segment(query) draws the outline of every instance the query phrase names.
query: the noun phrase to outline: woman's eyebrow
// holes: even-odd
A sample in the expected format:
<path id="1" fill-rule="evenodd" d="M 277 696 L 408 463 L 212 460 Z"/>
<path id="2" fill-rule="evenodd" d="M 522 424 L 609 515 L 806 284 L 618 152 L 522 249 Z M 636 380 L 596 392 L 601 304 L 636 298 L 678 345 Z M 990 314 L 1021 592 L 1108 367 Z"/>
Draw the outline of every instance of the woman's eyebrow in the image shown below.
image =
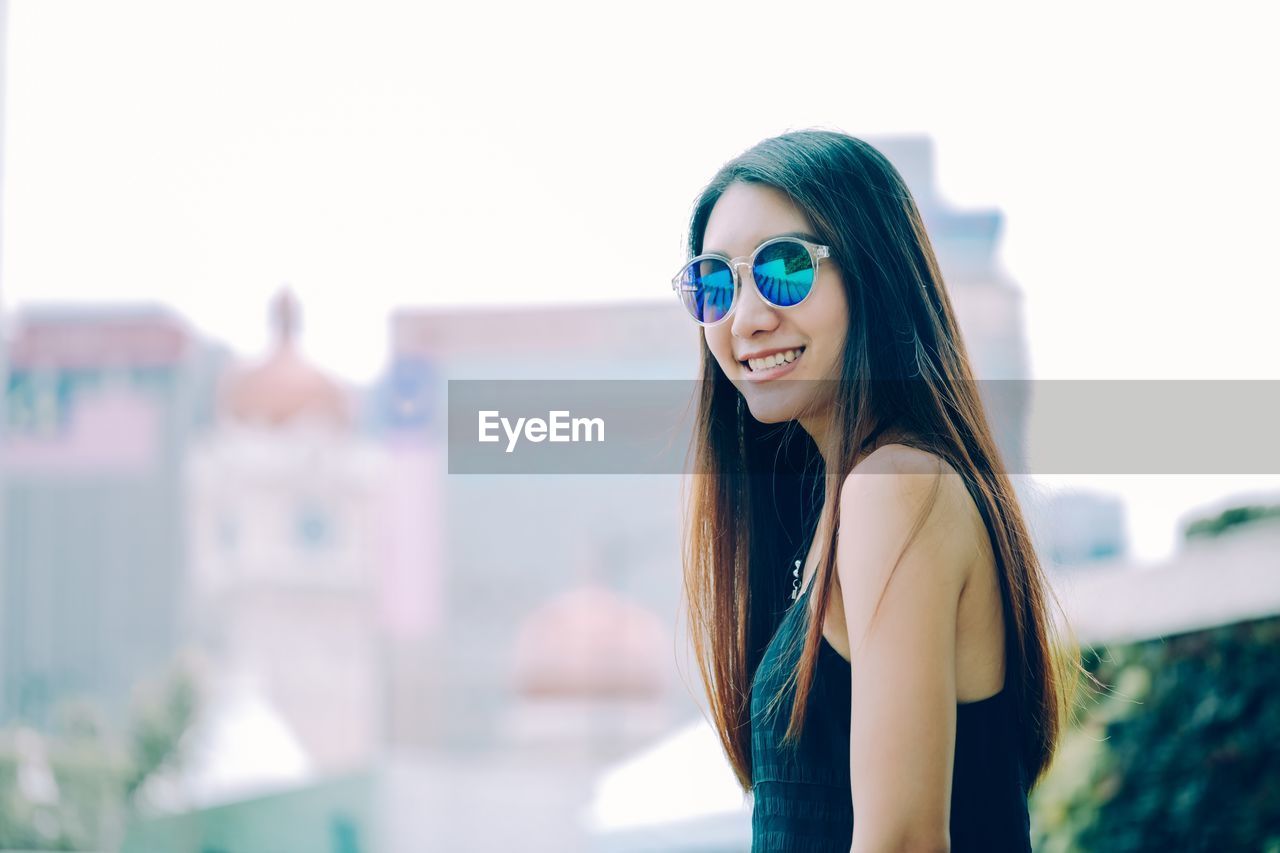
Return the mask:
<path id="1" fill-rule="evenodd" d="M 761 240 L 756 244 L 755 248 L 770 240 L 786 237 L 796 238 L 805 240 L 815 243 L 821 243 L 820 239 L 811 233 L 802 231 L 790 231 L 772 235 Z M 703 254 L 715 254 L 727 257 L 731 257 L 728 252 L 711 249 L 703 247 Z"/>

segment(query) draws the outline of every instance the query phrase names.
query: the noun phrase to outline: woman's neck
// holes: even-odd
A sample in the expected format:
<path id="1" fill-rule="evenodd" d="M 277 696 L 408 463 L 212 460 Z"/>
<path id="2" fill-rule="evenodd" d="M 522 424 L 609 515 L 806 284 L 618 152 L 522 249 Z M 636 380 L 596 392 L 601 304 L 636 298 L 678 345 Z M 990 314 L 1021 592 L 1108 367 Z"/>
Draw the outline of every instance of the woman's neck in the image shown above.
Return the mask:
<path id="1" fill-rule="evenodd" d="M 833 449 L 831 441 L 833 437 L 830 408 L 821 413 L 800 418 L 799 423 L 815 443 L 823 460 L 826 470 L 832 470 L 832 461 L 829 457 Z M 874 441 L 867 448 L 861 448 L 855 453 L 854 466 L 881 445 L 893 442 L 897 432 L 891 428 L 886 428 L 883 433 L 875 432 L 882 427 L 878 421 L 872 428 L 872 432 L 876 434 Z"/>

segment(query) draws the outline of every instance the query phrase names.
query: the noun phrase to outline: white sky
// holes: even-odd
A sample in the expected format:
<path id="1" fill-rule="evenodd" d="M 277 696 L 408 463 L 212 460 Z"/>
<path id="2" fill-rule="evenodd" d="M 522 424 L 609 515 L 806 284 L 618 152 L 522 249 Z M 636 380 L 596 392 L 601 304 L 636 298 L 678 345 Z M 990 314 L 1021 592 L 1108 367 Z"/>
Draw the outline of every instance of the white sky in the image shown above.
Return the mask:
<path id="1" fill-rule="evenodd" d="M 385 364 L 387 315 L 394 306 L 470 302 L 500 303 L 669 296 L 668 279 L 682 257 L 682 233 L 694 194 L 721 162 L 764 136 L 797 127 L 826 125 L 860 135 L 925 132 L 935 138 L 939 192 L 956 206 L 999 207 L 1007 218 L 1000 256 L 1024 291 L 1033 370 L 1041 378 L 1280 378 L 1280 276 L 1273 256 L 1280 230 L 1280 129 L 1274 105 L 1280 62 L 1271 13 L 1249 3 L 1186 6 L 1155 3 L 961 4 L 533 3 L 498 4 L 255 2 L 16 2 L 9 5 L 1 291 L 6 311 L 33 301 L 159 300 L 172 305 L 202 330 L 249 355 L 266 345 L 266 299 L 283 280 L 291 282 L 304 303 L 304 346 L 319 363 L 350 380 L 369 381 Z"/>

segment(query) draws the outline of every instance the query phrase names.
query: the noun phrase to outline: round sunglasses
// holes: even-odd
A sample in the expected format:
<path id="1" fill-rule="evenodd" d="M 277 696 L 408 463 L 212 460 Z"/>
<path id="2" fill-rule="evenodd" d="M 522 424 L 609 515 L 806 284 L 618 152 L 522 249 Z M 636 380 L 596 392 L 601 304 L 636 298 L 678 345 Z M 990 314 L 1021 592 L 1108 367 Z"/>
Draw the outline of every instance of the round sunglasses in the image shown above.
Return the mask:
<path id="1" fill-rule="evenodd" d="M 672 280 L 672 287 L 692 318 L 702 326 L 714 326 L 728 318 L 736 306 L 741 288 L 738 265 L 749 262 L 757 290 L 763 300 L 776 308 L 789 308 L 801 304 L 811 292 L 816 279 L 819 259 L 831 257 L 829 247 L 795 237 L 782 236 L 769 239 L 759 245 L 749 258 L 730 258 L 714 253 L 699 255 L 690 260 Z"/>

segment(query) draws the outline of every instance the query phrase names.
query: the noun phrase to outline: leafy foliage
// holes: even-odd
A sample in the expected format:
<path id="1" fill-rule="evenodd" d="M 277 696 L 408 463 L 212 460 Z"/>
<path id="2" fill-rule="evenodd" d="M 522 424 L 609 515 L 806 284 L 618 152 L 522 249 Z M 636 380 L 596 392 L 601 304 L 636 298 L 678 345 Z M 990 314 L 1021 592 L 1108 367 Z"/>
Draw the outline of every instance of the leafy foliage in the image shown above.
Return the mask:
<path id="1" fill-rule="evenodd" d="M 1084 665 L 1106 688 L 1092 694 L 1080 720 L 1069 731 L 1050 773 L 1032 796 L 1037 851 L 1193 851 L 1280 850 L 1280 676 L 1275 649 L 1280 648 L 1280 616 L 1085 653 Z"/>
<path id="2" fill-rule="evenodd" d="M 127 813 L 140 786 L 158 770 L 181 760 L 179 745 L 198 708 L 196 686 L 191 673 L 178 667 L 137 704 L 128 734 L 115 733 L 103 722 L 93 705 L 83 701 L 64 704 L 56 731 L 44 734 L 19 725 L 0 730 L 0 850 L 76 850 L 113 848 L 123 834 Z"/>
<path id="3" fill-rule="evenodd" d="M 1280 521 L 1280 505 L 1246 505 L 1229 508 L 1213 516 L 1194 520 L 1187 527 L 1184 533 L 1184 539 L 1191 540 L 1215 537 L 1242 525 L 1253 524 L 1264 521 Z"/>

